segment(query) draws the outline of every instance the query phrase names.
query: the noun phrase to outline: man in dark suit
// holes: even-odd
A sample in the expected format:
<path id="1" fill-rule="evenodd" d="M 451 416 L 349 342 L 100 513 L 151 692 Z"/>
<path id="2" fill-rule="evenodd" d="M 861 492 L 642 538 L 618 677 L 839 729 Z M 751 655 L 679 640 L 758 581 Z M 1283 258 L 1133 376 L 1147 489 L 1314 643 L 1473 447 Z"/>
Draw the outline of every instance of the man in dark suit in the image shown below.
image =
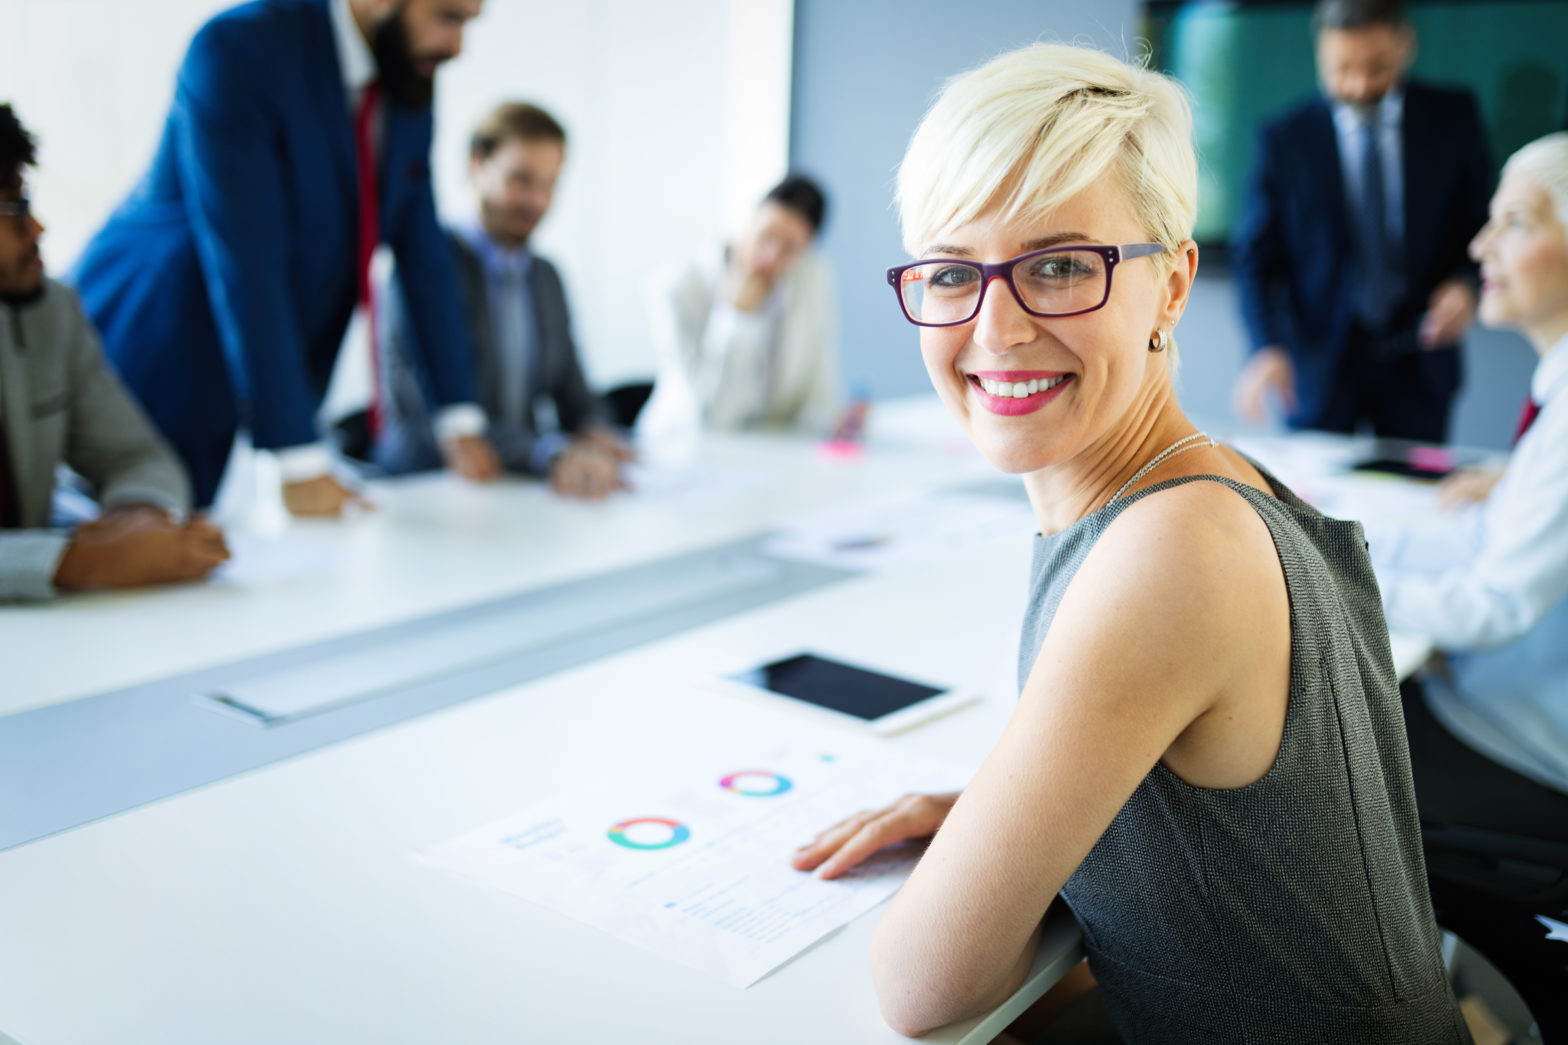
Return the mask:
<path id="1" fill-rule="evenodd" d="M 86 307 L 103 336 L 109 357 L 191 472 L 197 505 L 211 503 L 238 429 L 246 429 L 255 447 L 278 452 L 286 504 L 294 513 L 335 515 L 356 496 L 332 475 L 332 460 L 317 431 L 316 417 L 357 302 L 368 303 L 370 258 L 378 243 L 387 243 L 402 263 L 412 319 L 423 335 L 436 402 L 442 405 L 443 450 L 448 463 L 470 478 L 491 478 L 499 468 L 483 439 L 457 289 L 435 211 L 428 165 L 433 79 L 437 66 L 460 53 L 464 24 L 479 12 L 483 0 L 257 0 L 221 13 L 198 31 L 179 70 L 175 96 L 151 169 L 85 250 L 74 276 Z"/>
<path id="2" fill-rule="evenodd" d="M 473 368 L 480 377 L 481 401 L 487 420 L 486 436 L 508 471 L 548 477 L 557 493 L 597 499 L 622 486 L 620 467 L 632 454 L 611 423 L 609 410 L 588 388 L 572 335 L 569 311 L 560 277 L 552 263 L 532 252 L 529 239 L 548 210 L 564 158 L 566 135 L 559 123 L 543 110 L 525 103 L 505 103 L 488 113 L 470 138 L 470 178 L 479 206 L 476 218 L 451 232 L 451 245 L 474 338 Z M 412 351 L 422 334 L 392 297 L 382 340 L 390 390 L 388 424 L 372 455 L 390 474 L 424 470 L 439 466 L 435 434 L 423 408 L 417 361 L 430 355 Z"/>
<path id="3" fill-rule="evenodd" d="M 1233 244 L 1236 285 L 1252 353 L 1236 385 L 1236 409 L 1249 420 L 1260 421 L 1270 397 L 1280 402 L 1290 427 L 1350 432 L 1369 426 L 1379 436 L 1442 442 L 1446 436 L 1450 405 L 1460 382 L 1459 342 L 1475 314 L 1475 275 L 1466 247 L 1486 218 L 1492 175 L 1475 98 L 1466 91 L 1443 89 L 1403 79 L 1415 50 L 1415 36 L 1397 0 L 1321 0 L 1314 14 L 1317 61 L 1324 94 L 1265 124 Z"/>
<path id="4" fill-rule="evenodd" d="M 46 599 L 60 590 L 128 587 L 199 579 L 229 557 L 221 533 L 203 518 L 185 518 L 190 490 L 182 468 L 105 362 L 98 340 L 71 290 L 46 277 L 38 246 L 44 228 L 30 210 L 23 170 L 34 163 L 34 143 L 8 104 L 0 104 L 0 601 Z M 101 516 L 69 533 L 50 526 L 57 466 L 65 462 L 90 484 L 101 509 Z"/>

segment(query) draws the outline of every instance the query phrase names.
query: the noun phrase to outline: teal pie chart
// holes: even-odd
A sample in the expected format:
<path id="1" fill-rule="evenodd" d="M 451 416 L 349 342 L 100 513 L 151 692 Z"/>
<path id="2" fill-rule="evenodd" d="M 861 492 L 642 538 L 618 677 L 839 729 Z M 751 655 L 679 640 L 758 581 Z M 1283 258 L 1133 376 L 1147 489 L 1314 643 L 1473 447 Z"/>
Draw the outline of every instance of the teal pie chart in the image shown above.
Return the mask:
<path id="1" fill-rule="evenodd" d="M 624 820 L 613 825 L 607 832 L 608 839 L 617 845 L 634 850 L 655 850 L 669 848 L 680 844 L 688 839 L 691 833 L 687 826 L 673 819 L 653 817 L 641 817 Z"/>
<path id="2" fill-rule="evenodd" d="M 731 792 L 750 797 L 773 797 L 789 791 L 793 786 L 792 781 L 787 777 L 770 771 L 760 770 L 745 770 L 729 774 L 719 781 L 719 786 Z"/>

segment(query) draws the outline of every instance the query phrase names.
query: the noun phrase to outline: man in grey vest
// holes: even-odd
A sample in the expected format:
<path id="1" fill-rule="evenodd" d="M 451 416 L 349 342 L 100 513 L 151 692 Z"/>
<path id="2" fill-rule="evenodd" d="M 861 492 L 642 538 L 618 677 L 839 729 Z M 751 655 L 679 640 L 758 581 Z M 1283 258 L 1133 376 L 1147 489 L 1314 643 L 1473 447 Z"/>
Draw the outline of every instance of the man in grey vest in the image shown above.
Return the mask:
<path id="1" fill-rule="evenodd" d="M 45 276 L 38 244 L 43 228 L 31 211 L 22 171 L 36 161 L 34 143 L 9 106 L 0 104 L 0 601 L 47 599 L 58 590 L 127 587 L 198 579 L 229 557 L 221 534 L 201 517 L 182 522 L 173 515 L 190 507 L 190 486 L 181 464 L 156 433 L 105 361 L 100 344 L 73 291 Z M 64 462 L 92 484 L 103 515 L 69 533 L 49 528 L 56 468 Z"/>
<path id="2" fill-rule="evenodd" d="M 565 132 L 556 120 L 534 105 L 513 102 L 500 105 L 483 119 L 470 139 L 470 179 L 480 206 L 475 220 L 450 232 L 464 305 L 473 330 L 480 401 L 487 418 L 486 436 L 508 471 L 548 478 L 554 490 L 568 496 L 598 498 L 624 486 L 619 468 L 632 454 L 611 423 L 606 406 L 589 390 L 571 333 L 570 317 L 560 276 L 553 265 L 530 250 L 529 239 L 548 209 L 565 154 Z M 385 429 L 373 452 L 374 461 L 391 475 L 439 468 L 442 462 L 420 393 L 407 314 L 395 299 L 386 307 L 381 345 L 388 404 Z"/>

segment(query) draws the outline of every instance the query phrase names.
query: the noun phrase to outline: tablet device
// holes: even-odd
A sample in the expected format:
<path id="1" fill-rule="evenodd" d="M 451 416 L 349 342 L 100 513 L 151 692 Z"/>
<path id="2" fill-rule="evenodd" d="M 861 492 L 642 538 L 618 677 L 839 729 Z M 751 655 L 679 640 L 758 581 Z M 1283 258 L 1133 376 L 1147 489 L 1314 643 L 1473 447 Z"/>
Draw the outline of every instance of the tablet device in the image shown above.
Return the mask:
<path id="1" fill-rule="evenodd" d="M 975 696 L 940 686 L 899 677 L 810 653 L 800 653 L 727 676 L 730 681 L 799 701 L 857 720 L 879 733 L 894 733 L 974 700 Z"/>
<path id="2" fill-rule="evenodd" d="M 1444 478 L 1453 470 L 1448 467 L 1437 467 L 1404 459 L 1382 457 L 1363 460 L 1352 465 L 1353 471 L 1378 473 L 1419 480 L 1434 481 Z"/>
<path id="3" fill-rule="evenodd" d="M 1446 446 L 1411 444 L 1388 440 L 1377 440 L 1369 458 L 1353 464 L 1352 469 L 1356 471 L 1380 473 L 1420 480 L 1435 481 L 1443 478 L 1461 466 L 1461 452 Z"/>

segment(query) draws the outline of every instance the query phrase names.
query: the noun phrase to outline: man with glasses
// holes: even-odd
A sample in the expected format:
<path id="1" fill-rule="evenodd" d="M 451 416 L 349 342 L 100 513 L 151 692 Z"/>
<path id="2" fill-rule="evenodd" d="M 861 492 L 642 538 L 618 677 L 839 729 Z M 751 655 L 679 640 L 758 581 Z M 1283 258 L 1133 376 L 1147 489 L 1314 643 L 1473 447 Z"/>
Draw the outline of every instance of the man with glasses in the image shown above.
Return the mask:
<path id="1" fill-rule="evenodd" d="M 176 458 L 162 442 L 106 364 L 96 336 L 71 290 L 46 277 L 38 245 L 43 229 L 29 205 L 23 171 L 35 161 L 34 143 L 8 104 L 0 106 L 0 601 L 43 599 L 60 590 L 133 586 L 199 579 L 228 557 L 221 534 L 203 519 L 177 520 L 189 507 L 189 486 Z M 102 516 L 69 534 L 49 528 L 56 467 L 67 464 L 91 484 L 102 508 Z"/>
<path id="2" fill-rule="evenodd" d="M 317 416 L 357 304 L 361 318 L 352 336 L 370 357 L 370 262 L 379 243 L 392 247 L 436 404 L 442 456 L 469 479 L 489 479 L 500 471 L 476 402 L 470 348 L 445 238 L 436 219 L 428 160 L 432 134 L 431 102 L 436 68 L 461 52 L 465 24 L 479 13 L 483 0 L 294 0 L 247 3 L 217 15 L 194 37 L 178 75 L 174 102 L 150 171 L 86 249 L 74 277 L 119 371 L 191 470 L 197 505 L 212 502 L 238 430 L 245 429 L 256 447 L 278 453 L 286 504 L 296 515 L 335 515 L 359 498 L 332 474 L 333 457 L 319 439 Z M 371 401 L 371 428 L 377 427 L 379 403 Z"/>
<path id="3" fill-rule="evenodd" d="M 653 337 L 659 360 L 654 391 L 639 422 L 639 430 L 654 437 L 706 428 L 725 430 L 770 427 L 825 434 L 837 422 L 841 399 L 832 281 L 826 262 L 811 249 L 823 221 L 826 201 L 818 185 L 794 174 L 773 188 L 759 206 L 741 235 L 730 245 L 717 245 L 683 266 L 655 274 L 649 292 Z"/>
<path id="4" fill-rule="evenodd" d="M 469 175 L 478 203 L 478 215 L 452 232 L 451 246 L 474 337 L 475 363 L 487 425 L 485 434 L 507 471 L 548 478 L 553 490 L 565 496 L 598 499 L 624 486 L 619 467 L 633 455 L 613 426 L 606 405 L 589 389 L 572 335 L 570 315 L 561 278 L 553 264 L 531 251 L 531 236 L 548 211 L 565 157 L 566 132 L 552 116 L 530 103 L 500 104 L 482 119 L 470 139 Z M 419 392 L 413 330 L 399 298 L 390 298 L 383 339 L 389 390 L 387 427 L 374 449 L 374 461 L 393 474 L 432 469 L 440 466 L 438 443 Z"/>
<path id="5" fill-rule="evenodd" d="M 1324 93 L 1267 124 L 1261 131 L 1253 173 L 1233 241 L 1236 286 L 1252 352 L 1236 386 L 1236 409 L 1247 420 L 1261 421 L 1269 399 L 1278 402 L 1290 427 L 1352 432 L 1365 426 L 1382 436 L 1441 442 L 1446 437 L 1449 409 L 1460 382 L 1459 343 L 1474 316 L 1476 272 L 1465 250 L 1486 217 L 1492 174 L 1475 98 L 1467 91 L 1443 89 L 1404 79 L 1415 52 L 1415 36 L 1398 0 L 1321 0 L 1314 14 L 1317 62 Z"/>

